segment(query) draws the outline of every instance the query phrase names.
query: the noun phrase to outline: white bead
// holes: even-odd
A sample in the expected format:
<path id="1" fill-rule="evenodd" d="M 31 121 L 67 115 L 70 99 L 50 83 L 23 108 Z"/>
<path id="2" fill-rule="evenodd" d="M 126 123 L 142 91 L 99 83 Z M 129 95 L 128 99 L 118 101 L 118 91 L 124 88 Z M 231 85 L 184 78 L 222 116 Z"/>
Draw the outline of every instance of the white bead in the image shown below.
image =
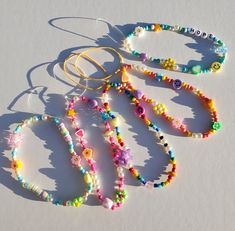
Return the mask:
<path id="1" fill-rule="evenodd" d="M 194 35 L 196 30 L 194 28 L 190 28 L 189 31 L 189 33 L 193 35 L 193 33 Z"/>
<path id="2" fill-rule="evenodd" d="M 207 33 L 206 32 L 202 32 L 201 37 L 205 39 L 207 38 Z"/>
<path id="3" fill-rule="evenodd" d="M 151 30 L 154 30 L 155 29 L 155 25 L 151 25 Z"/>
<path id="4" fill-rule="evenodd" d="M 196 30 L 195 35 L 197 36 L 201 36 L 202 32 L 200 30 Z"/>

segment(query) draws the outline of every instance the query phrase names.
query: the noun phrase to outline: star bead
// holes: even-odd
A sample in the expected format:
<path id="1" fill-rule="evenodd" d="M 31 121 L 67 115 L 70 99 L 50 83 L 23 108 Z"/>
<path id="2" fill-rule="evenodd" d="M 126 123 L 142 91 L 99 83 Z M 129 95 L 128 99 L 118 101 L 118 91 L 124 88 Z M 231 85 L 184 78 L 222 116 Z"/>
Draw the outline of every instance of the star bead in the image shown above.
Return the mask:
<path id="1" fill-rule="evenodd" d="M 76 114 L 76 113 L 74 109 L 68 109 L 67 114 L 69 117 L 75 116 Z"/>

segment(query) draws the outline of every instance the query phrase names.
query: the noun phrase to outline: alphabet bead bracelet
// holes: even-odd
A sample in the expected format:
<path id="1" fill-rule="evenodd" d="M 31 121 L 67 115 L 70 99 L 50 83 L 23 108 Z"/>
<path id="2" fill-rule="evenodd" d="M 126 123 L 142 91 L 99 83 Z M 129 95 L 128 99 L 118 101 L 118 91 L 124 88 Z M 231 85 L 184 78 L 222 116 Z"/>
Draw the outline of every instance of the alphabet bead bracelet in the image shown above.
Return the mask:
<path id="1" fill-rule="evenodd" d="M 68 145 L 70 154 L 72 155 L 73 160 L 75 155 L 77 158 L 81 158 L 74 152 L 74 147 L 71 136 L 63 123 L 57 118 L 52 116 L 46 115 L 37 115 L 25 120 L 17 126 L 13 133 L 12 133 L 8 139 L 8 143 L 12 150 L 12 160 L 11 167 L 15 172 L 17 180 L 19 181 L 22 187 L 30 191 L 44 201 L 51 202 L 56 205 L 73 206 L 77 207 L 86 201 L 88 196 L 92 191 L 92 184 L 85 180 L 90 177 L 89 172 L 84 169 L 80 162 L 77 165 L 81 173 L 83 174 L 86 185 L 85 192 L 83 196 L 79 196 L 67 201 L 63 201 L 58 199 L 53 198 L 53 196 L 45 190 L 42 189 L 33 183 L 26 181 L 21 174 L 20 171 L 22 169 L 23 165 L 21 161 L 17 156 L 18 149 L 22 141 L 22 129 L 35 123 L 46 121 L 51 122 L 57 127 Z"/>
<path id="2" fill-rule="evenodd" d="M 93 177 L 85 180 L 89 180 L 85 183 L 92 183 L 95 193 L 102 204 L 104 208 L 115 210 L 113 209 L 119 208 L 127 197 L 127 193 L 123 186 L 124 186 L 124 176 L 123 167 L 127 162 L 130 158 L 130 149 L 122 148 L 115 144 L 114 139 L 112 136 L 112 129 L 114 129 L 115 124 L 115 120 L 108 121 L 109 116 L 104 109 L 100 107 L 95 99 L 90 99 L 83 96 L 79 97 L 75 96 L 71 99 L 67 99 L 67 105 L 68 105 L 66 109 L 68 118 L 69 118 L 75 130 L 75 134 L 78 141 L 83 150 L 83 154 L 89 165 L 91 170 L 88 174 Z M 113 161 L 116 168 L 117 176 L 116 184 L 115 189 L 115 197 L 113 202 L 110 198 L 104 196 L 101 190 L 98 179 L 97 172 L 95 164 L 95 160 L 93 158 L 93 149 L 86 147 L 87 140 L 84 137 L 84 131 L 79 125 L 76 111 L 75 110 L 75 104 L 80 102 L 81 103 L 86 103 L 89 108 L 98 111 L 101 117 L 104 122 L 106 131 L 105 136 L 109 142 L 112 151 Z M 76 166 L 77 162 L 72 159 L 72 163 Z"/>
<path id="3" fill-rule="evenodd" d="M 129 33 L 125 40 L 123 42 L 123 48 L 129 53 L 141 59 L 142 62 L 146 62 L 148 61 L 152 62 L 161 67 L 168 70 L 181 72 L 195 74 L 205 73 L 212 72 L 216 72 L 220 70 L 222 65 L 226 59 L 227 49 L 224 43 L 213 34 L 208 34 L 200 30 L 188 27 L 172 26 L 164 24 L 151 24 L 142 27 L 137 25 L 133 32 Z M 135 50 L 131 42 L 133 37 L 140 37 L 149 31 L 158 32 L 164 31 L 170 31 L 189 36 L 201 37 L 203 39 L 207 39 L 211 41 L 213 46 L 212 52 L 217 55 L 217 60 L 215 60 L 206 68 L 204 68 L 200 65 L 196 65 L 192 66 L 177 64 L 173 58 L 154 58 L 145 53 L 140 52 Z"/>

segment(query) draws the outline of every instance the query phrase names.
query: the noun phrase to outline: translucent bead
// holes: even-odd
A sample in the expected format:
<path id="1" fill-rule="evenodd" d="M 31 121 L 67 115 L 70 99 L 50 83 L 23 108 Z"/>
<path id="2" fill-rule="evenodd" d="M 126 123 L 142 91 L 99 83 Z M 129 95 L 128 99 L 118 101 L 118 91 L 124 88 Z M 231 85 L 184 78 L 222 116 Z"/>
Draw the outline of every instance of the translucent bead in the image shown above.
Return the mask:
<path id="1" fill-rule="evenodd" d="M 111 209 L 113 205 L 113 201 L 110 199 L 106 197 L 103 201 L 102 205 L 104 208 Z"/>

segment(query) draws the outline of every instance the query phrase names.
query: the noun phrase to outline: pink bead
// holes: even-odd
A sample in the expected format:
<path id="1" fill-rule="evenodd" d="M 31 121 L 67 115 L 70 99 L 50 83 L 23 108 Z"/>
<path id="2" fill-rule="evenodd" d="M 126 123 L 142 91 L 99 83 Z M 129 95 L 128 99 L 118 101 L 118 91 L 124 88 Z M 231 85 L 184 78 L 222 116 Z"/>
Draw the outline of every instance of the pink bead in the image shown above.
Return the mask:
<path id="1" fill-rule="evenodd" d="M 154 187 L 154 183 L 151 181 L 147 181 L 145 185 L 147 189 L 152 190 Z"/>
<path id="2" fill-rule="evenodd" d="M 81 137 L 85 136 L 84 135 L 84 130 L 82 129 L 76 129 L 75 135 Z"/>
<path id="3" fill-rule="evenodd" d="M 102 205 L 104 208 L 111 209 L 113 206 L 113 201 L 110 199 L 106 197 L 103 201 Z"/>

